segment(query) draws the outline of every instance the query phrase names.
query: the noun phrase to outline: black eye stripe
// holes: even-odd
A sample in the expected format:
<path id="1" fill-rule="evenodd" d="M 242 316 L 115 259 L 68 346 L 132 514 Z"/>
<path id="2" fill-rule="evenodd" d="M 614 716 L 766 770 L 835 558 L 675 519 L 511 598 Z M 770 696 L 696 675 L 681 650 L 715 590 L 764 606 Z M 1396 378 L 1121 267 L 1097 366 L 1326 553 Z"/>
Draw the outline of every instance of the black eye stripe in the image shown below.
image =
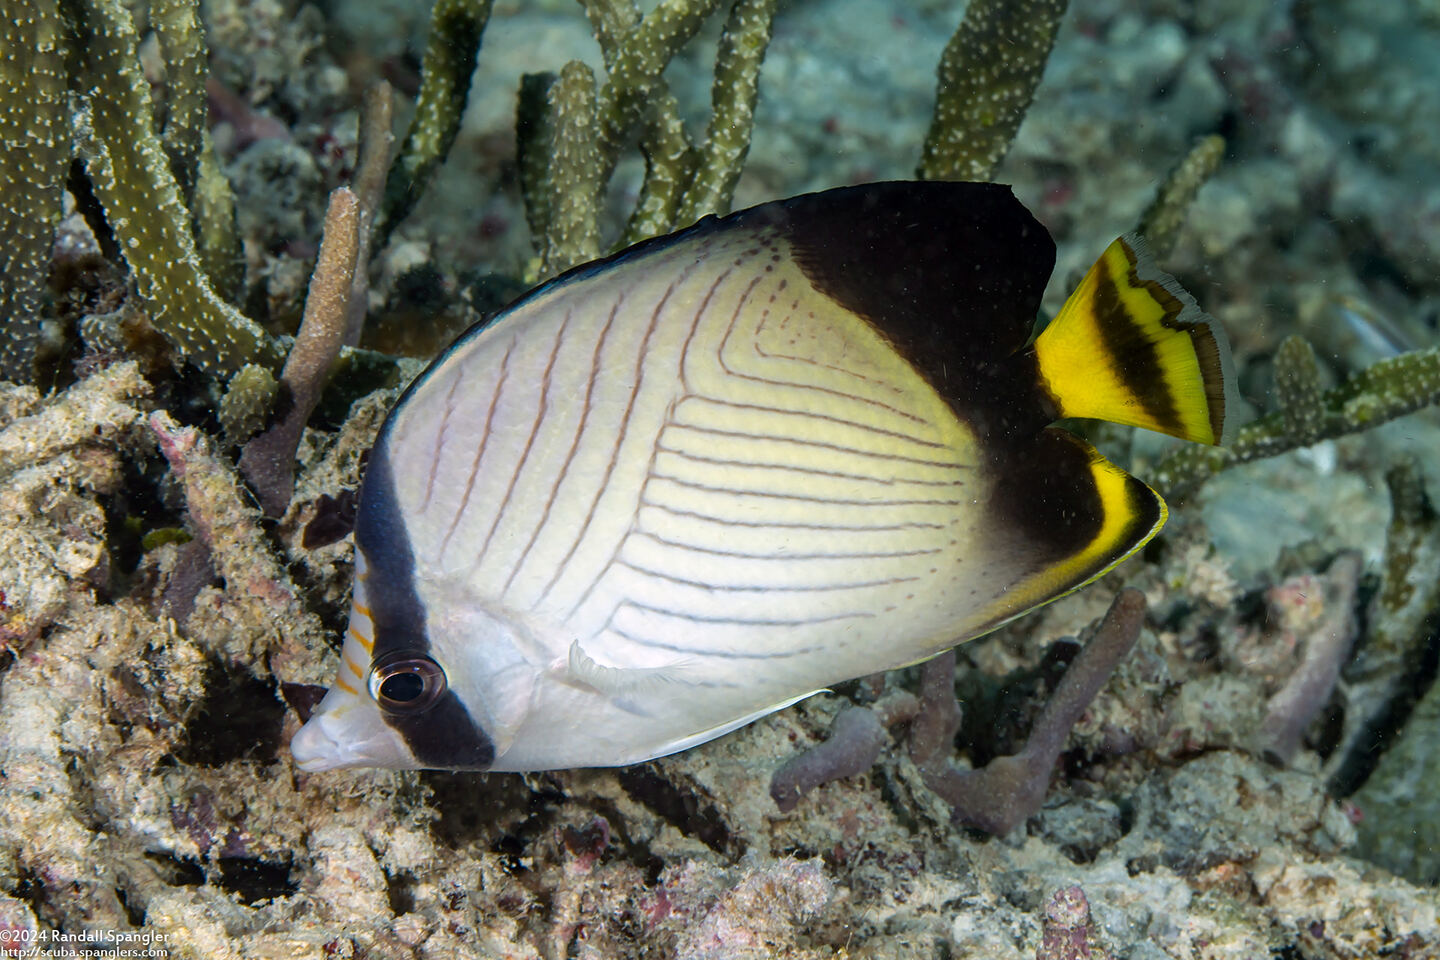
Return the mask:
<path id="1" fill-rule="evenodd" d="M 367 598 L 374 626 L 374 666 L 382 666 L 403 659 L 426 656 L 429 649 L 425 612 L 414 585 L 414 563 L 403 515 L 395 496 L 393 472 L 387 453 L 388 428 L 394 423 L 394 410 L 373 447 L 363 487 L 355 531 L 356 548 L 364 555 L 370 574 L 367 584 Z M 485 770 L 494 761 L 494 744 L 472 716 L 460 697 L 446 684 L 426 709 L 380 709 L 384 722 L 401 737 L 419 764 L 427 768 Z"/>

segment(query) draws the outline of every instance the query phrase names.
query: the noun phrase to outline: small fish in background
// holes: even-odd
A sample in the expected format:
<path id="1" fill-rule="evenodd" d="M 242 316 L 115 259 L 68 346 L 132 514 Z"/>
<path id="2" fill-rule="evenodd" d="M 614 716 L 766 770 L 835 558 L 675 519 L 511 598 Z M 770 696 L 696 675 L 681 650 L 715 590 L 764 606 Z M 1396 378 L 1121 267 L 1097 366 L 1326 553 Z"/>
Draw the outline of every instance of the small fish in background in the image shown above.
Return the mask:
<path id="1" fill-rule="evenodd" d="M 1341 294 L 1333 297 L 1331 306 L 1342 322 L 1342 328 L 1353 343 L 1342 354 L 1353 362 L 1357 355 L 1364 364 L 1390 358 L 1418 348 L 1419 344 L 1382 313 L 1357 297 Z"/>
<path id="2" fill-rule="evenodd" d="M 1130 236 L 1109 246 L 1041 336 L 1030 336 L 1055 253 L 1051 237 L 1004 185 L 903 181 L 838 189 L 762 205 L 652 240 L 565 274 L 521 298 L 491 323 L 468 330 L 402 396 L 377 437 L 360 495 L 353 608 L 336 681 L 290 748 L 302 770 L 360 766 L 520 771 L 636 763 L 703 743 L 843 680 L 923 660 L 1087 583 L 1135 551 L 1165 523 L 1163 499 L 1054 422 L 1076 416 L 1136 425 L 1206 444 L 1221 441 L 1230 373 L 1222 331 Z"/>

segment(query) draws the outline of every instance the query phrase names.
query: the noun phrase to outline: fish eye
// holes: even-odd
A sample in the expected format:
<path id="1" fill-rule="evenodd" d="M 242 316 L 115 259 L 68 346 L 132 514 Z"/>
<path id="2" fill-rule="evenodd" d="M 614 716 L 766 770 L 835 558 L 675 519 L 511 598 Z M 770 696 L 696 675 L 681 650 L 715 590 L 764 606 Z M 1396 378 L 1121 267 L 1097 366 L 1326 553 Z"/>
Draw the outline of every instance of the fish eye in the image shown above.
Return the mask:
<path id="1" fill-rule="evenodd" d="M 411 652 L 401 652 L 385 656 L 373 665 L 369 680 L 370 692 L 382 709 L 393 712 L 416 713 L 429 708 L 444 694 L 447 684 L 445 672 L 439 664 L 428 656 Z"/>

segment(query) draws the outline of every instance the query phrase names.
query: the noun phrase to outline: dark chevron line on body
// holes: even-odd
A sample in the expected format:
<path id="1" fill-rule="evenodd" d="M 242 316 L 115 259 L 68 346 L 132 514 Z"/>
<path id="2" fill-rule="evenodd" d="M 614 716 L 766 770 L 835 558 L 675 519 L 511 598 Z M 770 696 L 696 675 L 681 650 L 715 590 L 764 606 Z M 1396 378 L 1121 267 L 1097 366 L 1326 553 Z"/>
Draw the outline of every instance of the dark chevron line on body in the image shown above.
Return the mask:
<path id="1" fill-rule="evenodd" d="M 930 506 L 956 506 L 964 502 L 959 500 L 888 500 L 840 499 L 806 495 L 721 487 L 681 479 L 673 476 L 651 472 L 648 476 L 654 479 L 666 481 L 682 487 L 723 495 L 769 499 L 778 499 L 845 506 L 874 507 Z"/>
<path id="2" fill-rule="evenodd" d="M 868 588 L 916 581 L 921 578 L 915 576 L 826 585 L 784 586 L 749 584 L 715 584 L 692 580 L 644 567 L 620 557 L 616 563 L 640 574 L 687 586 L 713 591 L 742 592 L 819 592 Z"/>
<path id="3" fill-rule="evenodd" d="M 549 394 L 553 370 L 569 316 L 568 311 L 565 318 L 558 326 L 550 354 L 543 373 L 535 417 L 520 456 L 515 465 L 504 495 L 499 504 L 493 508 L 493 515 L 490 527 L 471 567 L 472 572 L 479 568 L 485 557 L 494 535 L 510 505 L 517 483 L 533 449 L 534 443 L 549 409 Z"/>
<path id="4" fill-rule="evenodd" d="M 698 656 L 720 659 L 741 660 L 762 660 L 785 659 L 814 652 L 818 648 L 811 646 L 761 654 L 703 648 L 687 647 L 639 637 L 608 624 L 602 631 L 612 633 L 624 640 L 639 646 Z"/>
<path id="5" fill-rule="evenodd" d="M 739 317 L 761 279 L 757 277 L 747 286 L 733 312 L 725 334 L 716 350 L 716 360 L 727 375 L 740 379 L 767 385 L 811 390 L 837 397 L 875 406 L 916 423 L 931 426 L 928 420 L 875 399 L 863 397 L 830 387 L 784 380 L 778 380 L 740 372 L 730 366 L 724 356 L 739 321 Z M 752 336 L 751 346 L 759 356 L 759 349 Z"/>
<path id="6" fill-rule="evenodd" d="M 689 330 L 678 354 L 679 378 L 682 388 L 682 396 L 691 393 L 687 371 L 689 361 L 691 344 L 718 288 L 730 276 L 731 268 L 727 268 L 711 284 L 694 313 Z"/>
<path id="7" fill-rule="evenodd" d="M 878 435 L 913 443 L 917 445 L 934 449 L 946 449 L 946 443 L 922 439 L 909 434 L 880 427 L 861 423 L 841 417 L 809 411 L 795 410 L 752 403 L 728 400 L 704 394 L 692 394 L 682 398 L 682 403 L 686 400 L 693 400 L 743 410 L 824 421 Z M 808 389 L 800 386 L 796 389 Z"/>
<path id="8" fill-rule="evenodd" d="M 712 298 L 730 272 L 729 267 L 713 280 L 694 311 L 689 330 L 677 356 L 675 375 L 683 390 L 685 387 L 685 371 L 690 345 L 709 308 Z M 609 557 L 569 611 L 571 615 L 583 605 L 606 574 L 617 561 L 629 534 L 629 530 L 614 545 Z M 652 444 L 646 470 L 647 477 L 654 466 L 658 451 L 659 436 L 671 418 L 676 400 L 671 399 Z M 693 269 L 693 264 L 666 291 L 652 317 L 651 327 L 646 336 L 646 344 L 657 320 L 677 286 L 688 278 Z M 630 531 L 637 527 L 640 504 L 637 500 L 634 514 L 631 519 Z M 637 365 L 637 389 L 641 370 Z M 629 411 L 627 407 L 626 420 L 628 426 Z M 644 480 L 640 490 L 643 497 Z M 642 358 L 646 351 L 642 349 Z"/>
<path id="9" fill-rule="evenodd" d="M 627 437 L 636 402 L 644 385 L 645 364 L 649 351 L 649 345 L 661 315 L 677 286 L 685 281 L 693 269 L 693 265 L 671 282 L 654 307 L 636 356 L 633 382 L 610 457 L 575 539 L 539 596 L 542 602 L 556 585 L 590 529 L 596 510 L 610 483 L 622 448 Z M 570 617 L 588 597 L 603 576 L 608 562 L 597 574 L 565 616 Z"/>
<path id="10" fill-rule="evenodd" d="M 428 510 L 432 497 L 442 449 L 454 409 L 454 394 L 462 378 L 456 370 L 452 376 L 452 381 L 445 398 L 445 408 L 432 452 L 429 473 L 427 479 L 425 496 L 420 509 L 422 513 Z"/>
<path id="11" fill-rule="evenodd" d="M 438 556 L 443 558 L 448 548 L 451 539 L 459 528 L 461 519 L 466 511 L 471 497 L 478 473 L 478 468 L 487 449 L 492 430 L 495 413 L 508 376 L 508 368 L 510 357 L 516 345 L 517 339 L 513 336 L 502 358 L 500 371 L 487 413 L 483 434 L 476 451 L 461 502 L 442 541 Z"/>
<path id="12" fill-rule="evenodd" d="M 644 537 L 665 546 L 688 551 L 751 560 L 793 561 L 879 559 L 887 559 L 928 555 L 941 553 L 943 548 L 939 547 L 905 551 L 897 551 L 845 553 L 813 553 L 809 554 L 789 553 L 776 554 L 772 553 L 761 554 L 719 549 L 676 541 L 638 528 L 631 535 Z"/>
<path id="13" fill-rule="evenodd" d="M 898 484 L 910 484 L 922 486 L 963 486 L 963 480 L 924 480 L 892 477 L 888 478 L 790 464 L 754 461 L 733 460 L 704 456 L 666 445 L 662 442 L 656 446 L 658 451 L 696 462 L 722 466 L 787 471 L 846 480 L 855 480 L 891 486 Z M 666 426 L 685 427 L 672 422 Z"/>
<path id="14" fill-rule="evenodd" d="M 871 525 L 793 522 L 789 521 L 751 520 L 730 519 L 658 503 L 642 496 L 638 506 L 642 508 L 649 507 L 672 515 L 685 517 L 729 527 L 793 529 L 805 529 L 851 533 L 888 532 L 906 529 L 924 529 L 939 530 L 944 528 L 944 524 L 919 521 L 909 521 L 896 524 L 879 524 Z"/>
<path id="15" fill-rule="evenodd" d="M 623 601 L 616 607 L 615 615 L 627 608 L 654 615 L 679 619 L 698 624 L 717 624 L 743 626 L 764 626 L 797 627 L 853 619 L 869 619 L 875 616 L 874 612 L 863 611 L 791 620 L 767 618 L 718 617 L 688 614 L 683 612 L 657 607 L 627 599 Z"/>
<path id="16" fill-rule="evenodd" d="M 581 414 L 564 461 L 552 485 L 539 519 L 524 549 L 514 565 L 501 593 L 507 593 L 538 539 L 549 518 L 559 491 L 566 477 L 579 447 L 590 417 L 595 386 L 598 379 L 603 349 L 617 314 L 624 301 L 623 290 L 612 306 L 595 346 L 592 356 L 590 375 L 587 381 Z M 568 310 L 565 323 L 568 327 L 570 316 Z"/>
<path id="17" fill-rule="evenodd" d="M 774 441 L 831 450 L 849 455 L 954 470 L 968 470 L 973 468 L 967 465 L 951 462 L 929 460 L 901 455 L 865 450 L 822 441 L 811 440 L 792 435 L 757 434 L 704 426 L 672 420 L 670 424 L 679 429 L 691 430 L 712 435 L 730 437 L 738 439 Z M 687 399 L 709 399 L 690 394 L 677 402 L 676 408 Z"/>

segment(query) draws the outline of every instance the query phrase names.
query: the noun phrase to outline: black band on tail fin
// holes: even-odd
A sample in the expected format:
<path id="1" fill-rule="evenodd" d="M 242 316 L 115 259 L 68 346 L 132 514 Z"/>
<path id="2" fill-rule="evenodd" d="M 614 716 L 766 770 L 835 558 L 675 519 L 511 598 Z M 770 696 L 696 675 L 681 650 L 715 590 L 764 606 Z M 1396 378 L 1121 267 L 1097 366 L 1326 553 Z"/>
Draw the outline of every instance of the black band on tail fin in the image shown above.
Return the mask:
<path id="1" fill-rule="evenodd" d="M 1034 345 L 1040 376 L 1060 417 L 1094 418 L 1143 427 L 1197 442 L 1216 444 L 1224 441 L 1228 398 L 1234 391 L 1229 348 L 1222 329 L 1173 278 L 1156 268 L 1142 241 L 1131 234 L 1112 242 Z"/>

